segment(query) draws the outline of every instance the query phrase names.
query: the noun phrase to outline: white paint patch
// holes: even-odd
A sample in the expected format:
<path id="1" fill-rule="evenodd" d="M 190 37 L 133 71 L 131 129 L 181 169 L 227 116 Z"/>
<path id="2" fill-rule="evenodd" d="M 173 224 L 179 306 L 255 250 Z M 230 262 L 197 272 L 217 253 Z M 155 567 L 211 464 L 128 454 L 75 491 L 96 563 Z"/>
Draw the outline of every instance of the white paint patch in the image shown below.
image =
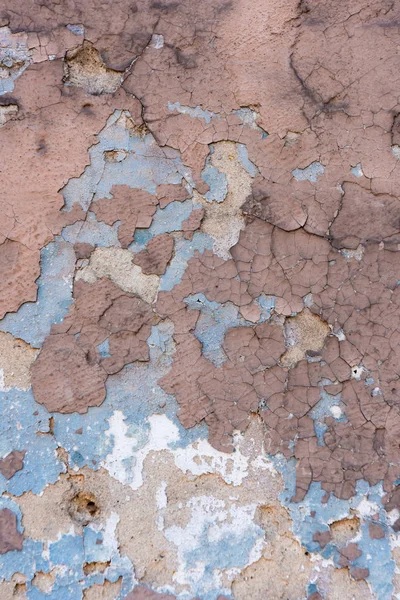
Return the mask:
<path id="1" fill-rule="evenodd" d="M 333 334 L 337 337 L 337 339 L 340 341 L 345 341 L 346 339 L 346 337 L 342 329 L 341 329 L 336 333 Z"/>
<path id="2" fill-rule="evenodd" d="M 159 49 L 163 48 L 164 44 L 164 36 L 159 34 L 153 34 L 151 39 L 150 46 L 155 49 Z"/>
<path id="3" fill-rule="evenodd" d="M 393 526 L 395 522 L 399 519 L 400 515 L 400 511 L 398 509 L 394 509 L 387 513 L 387 515 L 388 521 L 391 526 Z M 400 537 L 399 540 L 400 542 Z"/>
<path id="4" fill-rule="evenodd" d="M 127 435 L 128 431 L 128 427 L 124 422 L 125 417 L 121 411 L 115 411 L 113 415 L 109 420 L 110 428 L 106 433 L 107 436 L 113 436 L 114 442 L 114 446 L 112 452 L 106 456 L 106 460 L 102 462 L 102 466 L 108 470 L 110 475 L 122 483 L 129 485 L 134 490 L 140 488 L 143 483 L 143 467 L 144 461 L 148 454 L 153 451 L 169 450 L 168 445 L 179 440 L 179 431 L 176 425 L 164 415 L 153 415 L 149 417 L 148 422 L 150 426 L 150 431 L 146 442 L 141 448 L 136 449 L 139 444 L 138 438 Z M 128 466 L 126 459 L 130 459 Z"/>
<path id="5" fill-rule="evenodd" d="M 356 508 L 357 509 L 357 513 L 362 517 L 369 517 L 379 512 L 380 509 L 377 503 L 374 502 L 369 500 L 365 497 L 359 502 L 359 503 Z"/>
<path id="6" fill-rule="evenodd" d="M 235 453 L 231 454 L 222 453 L 212 447 L 207 440 L 201 439 L 185 448 L 170 448 L 170 444 L 180 441 L 179 428 L 165 415 L 152 414 L 141 428 L 136 437 L 130 434 L 128 426 L 125 422 L 126 416 L 120 411 L 116 410 L 108 420 L 110 425 L 105 434 L 113 440 L 113 448 L 101 465 L 109 472 L 112 477 L 134 489 L 140 488 L 143 483 L 143 466 L 146 458 L 150 452 L 170 451 L 177 467 L 182 471 L 197 476 L 205 474 L 218 474 L 228 484 L 236 486 L 241 485 L 248 474 L 248 459 L 237 448 Z M 145 443 L 139 442 L 139 438 L 143 439 L 146 431 L 146 423 L 150 426 Z M 266 460 L 263 468 L 271 470 L 270 466 Z"/>
<path id="7" fill-rule="evenodd" d="M 392 153 L 394 157 L 398 160 L 400 160 L 400 146 L 398 145 L 393 145 L 392 148 Z"/>
<path id="8" fill-rule="evenodd" d="M 330 407 L 330 411 L 332 415 L 335 419 L 339 419 L 342 415 L 342 411 L 340 407 L 340 406 L 335 405 Z"/>
<path id="9" fill-rule="evenodd" d="M 4 369 L 1 369 L 0 367 L 0 392 L 4 392 L 8 391 L 9 388 L 6 387 L 5 382 L 4 373 Z"/>
<path id="10" fill-rule="evenodd" d="M 177 548 L 179 566 L 174 575 L 175 582 L 181 585 L 191 585 L 194 589 L 201 581 L 201 587 L 204 594 L 208 591 L 218 589 L 221 579 L 221 572 L 217 566 L 213 566 L 213 560 L 218 564 L 219 557 L 215 550 L 221 547 L 229 553 L 232 549 L 232 539 L 246 539 L 249 535 L 255 538 L 254 543 L 247 557 L 241 554 L 239 544 L 233 560 L 238 560 L 237 567 L 243 568 L 256 561 L 261 557 L 263 546 L 263 538 L 254 522 L 256 504 L 242 506 L 232 505 L 228 508 L 224 501 L 210 496 L 198 496 L 190 499 L 185 506 L 191 510 L 191 517 L 185 527 L 172 526 L 165 530 L 164 534 L 167 540 L 173 543 Z M 212 552 L 212 545 L 216 549 Z M 204 544 L 205 537 L 208 543 Z"/>
<path id="11" fill-rule="evenodd" d="M 128 436 L 128 426 L 125 422 L 125 415 L 117 409 L 108 420 L 109 424 L 109 429 L 105 432 L 106 436 L 113 439 L 113 448 L 111 453 L 107 455 L 105 461 L 102 461 L 102 466 L 109 471 L 110 475 L 122 483 L 125 484 L 129 483 L 129 474 L 127 468 L 124 463 L 125 460 L 131 457 L 139 441 L 134 437 Z"/>
<path id="12" fill-rule="evenodd" d="M 362 365 L 358 365 L 360 366 L 353 366 L 351 369 L 351 377 L 357 380 L 360 380 L 363 373 L 364 373 L 365 369 Z"/>
<path id="13" fill-rule="evenodd" d="M 207 440 L 202 439 L 185 448 L 180 448 L 174 451 L 174 458 L 176 466 L 184 472 L 189 472 L 196 476 L 213 473 L 218 474 L 223 478 L 226 483 L 236 486 L 241 484 L 248 474 L 248 458 L 242 455 L 239 450 L 232 454 L 222 453 L 212 447 Z"/>

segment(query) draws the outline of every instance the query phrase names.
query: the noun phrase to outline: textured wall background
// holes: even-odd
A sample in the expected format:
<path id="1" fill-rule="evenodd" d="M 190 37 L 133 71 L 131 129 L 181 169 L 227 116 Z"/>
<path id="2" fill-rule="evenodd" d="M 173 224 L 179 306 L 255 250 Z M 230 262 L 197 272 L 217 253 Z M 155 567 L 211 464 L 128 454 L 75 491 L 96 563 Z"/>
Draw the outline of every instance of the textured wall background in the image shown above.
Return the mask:
<path id="1" fill-rule="evenodd" d="M 400 199 L 400 6 L 392 1 L 243 0 L 151 1 L 0 0 L 0 490 L 0 598 L 39 600 L 386 600 L 400 598 Z"/>

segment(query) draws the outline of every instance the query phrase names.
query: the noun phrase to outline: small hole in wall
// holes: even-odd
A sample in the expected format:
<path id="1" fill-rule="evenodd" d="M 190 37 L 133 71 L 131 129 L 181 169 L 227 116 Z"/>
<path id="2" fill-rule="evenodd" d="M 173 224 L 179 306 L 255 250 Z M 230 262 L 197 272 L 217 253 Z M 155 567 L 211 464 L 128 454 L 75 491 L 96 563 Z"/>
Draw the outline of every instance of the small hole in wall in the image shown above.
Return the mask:
<path id="1" fill-rule="evenodd" d="M 73 497 L 69 505 L 69 513 L 72 519 L 81 524 L 86 524 L 98 516 L 100 509 L 97 501 L 94 495 L 88 492 L 82 491 Z"/>

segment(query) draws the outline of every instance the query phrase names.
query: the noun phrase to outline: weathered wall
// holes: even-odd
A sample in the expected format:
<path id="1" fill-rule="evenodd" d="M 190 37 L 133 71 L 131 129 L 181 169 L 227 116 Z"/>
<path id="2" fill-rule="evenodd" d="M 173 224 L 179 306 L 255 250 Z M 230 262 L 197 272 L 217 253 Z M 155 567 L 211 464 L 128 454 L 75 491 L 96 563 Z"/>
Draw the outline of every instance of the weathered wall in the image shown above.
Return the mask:
<path id="1" fill-rule="evenodd" d="M 75 2 L 0 1 L 0 488 L 0 598 L 39 600 L 301 600 L 400 599 L 400 285 L 400 122 L 399 45 L 400 5 L 390 1 L 243 0 Z"/>

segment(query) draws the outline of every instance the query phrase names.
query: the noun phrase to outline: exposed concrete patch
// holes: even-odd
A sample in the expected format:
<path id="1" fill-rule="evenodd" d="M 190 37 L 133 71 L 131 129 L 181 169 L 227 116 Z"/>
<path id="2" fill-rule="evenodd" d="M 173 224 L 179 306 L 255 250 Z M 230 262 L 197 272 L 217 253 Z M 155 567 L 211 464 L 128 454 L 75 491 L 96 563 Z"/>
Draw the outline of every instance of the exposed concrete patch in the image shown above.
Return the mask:
<path id="1" fill-rule="evenodd" d="M 45 573 L 41 571 L 37 571 L 32 581 L 32 585 L 44 594 L 50 594 L 52 591 L 54 582 L 54 578 L 51 573 Z"/>
<path id="2" fill-rule="evenodd" d="M 295 539 L 286 537 L 276 539 L 274 544 L 267 553 L 267 557 L 262 557 L 259 561 L 243 570 L 241 574 L 233 583 L 233 592 L 235 600 L 246 600 L 250 597 L 254 600 L 265 600 L 266 589 L 271 598 L 284 598 L 288 600 L 297 600 L 305 597 L 308 580 L 311 568 L 310 559 L 304 555 L 304 551 Z M 296 571 L 296 577 L 292 577 L 288 570 L 288 566 Z"/>
<path id="3" fill-rule="evenodd" d="M 4 126 L 6 122 L 13 119 L 17 117 L 19 109 L 18 105 L 16 104 L 10 104 L 6 105 L 0 105 L 0 127 Z"/>
<path id="4" fill-rule="evenodd" d="M 39 350 L 32 347 L 21 339 L 14 338 L 11 334 L 0 332 L 0 391 L 6 391 L 14 387 L 21 390 L 28 390 L 31 385 L 31 379 L 30 368 L 35 359 L 38 354 Z"/>
<path id="5" fill-rule="evenodd" d="M 350 576 L 348 569 L 338 569 L 330 571 L 330 579 L 325 593 L 326 600 L 352 600 L 360 598 L 366 600 L 374 600 L 375 596 L 371 591 L 368 585 L 365 581 L 355 581 Z"/>
<path id="6" fill-rule="evenodd" d="M 231 257 L 230 249 L 238 240 L 240 231 L 244 228 L 244 218 L 240 209 L 246 198 L 250 194 L 252 178 L 239 161 L 237 145 L 231 142 L 218 142 L 213 146 L 214 150 L 210 156 L 210 165 L 225 175 L 227 182 L 227 192 L 224 200 L 211 203 L 195 192 L 194 200 L 203 204 L 205 215 L 200 228 L 214 239 L 213 249 L 216 254 L 227 261 Z"/>
<path id="7" fill-rule="evenodd" d="M 26 536 L 35 540 L 52 541 L 56 541 L 60 535 L 68 533 L 73 525 L 69 514 L 66 508 L 66 498 L 73 494 L 73 488 L 72 483 L 67 477 L 62 476 L 56 484 L 47 486 L 42 495 L 38 495 L 28 492 L 15 499 L 22 512 L 22 522 Z M 51 507 L 51 511 L 52 519 L 49 518 L 49 507 Z"/>
<path id="8" fill-rule="evenodd" d="M 132 263 L 133 256 L 130 251 L 116 247 L 111 247 L 107 248 L 96 248 L 90 258 L 88 265 L 78 270 L 75 278 L 77 281 L 81 279 L 91 284 L 99 278 L 105 277 L 109 278 L 124 291 L 136 294 L 144 300 L 150 303 L 155 301 L 159 287 L 160 277 L 153 274 L 144 274 L 139 266 Z"/>
<path id="9" fill-rule="evenodd" d="M 111 582 L 106 580 L 103 584 L 95 584 L 83 592 L 83 600 L 117 600 L 119 597 L 121 589 L 122 580 L 119 579 L 115 582 Z"/>
<path id="10" fill-rule="evenodd" d="M 31 62 L 31 53 L 28 46 L 28 36 L 26 32 L 12 33 L 9 27 L 4 26 L 0 28 L 0 95 L 12 91 L 14 87 L 14 80 L 18 78 Z"/>
<path id="11" fill-rule="evenodd" d="M 89 94 L 97 95 L 105 93 L 110 94 L 114 93 L 121 85 L 123 78 L 123 73 L 107 68 L 102 60 L 98 51 L 91 42 L 85 40 L 82 45 L 67 52 L 64 61 L 64 83 L 71 86 L 83 88 Z"/>
<path id="12" fill-rule="evenodd" d="M 285 342 L 288 349 L 281 357 L 282 364 L 286 366 L 293 366 L 305 357 L 308 352 L 312 356 L 321 351 L 325 340 L 330 331 L 329 325 L 323 321 L 319 316 L 312 313 L 306 308 L 294 317 L 287 317 L 284 324 Z"/>
<path id="13" fill-rule="evenodd" d="M 351 518 L 347 518 L 342 520 L 336 521 L 330 524 L 330 532 L 333 540 L 338 547 L 344 546 L 349 542 L 358 536 L 360 527 L 360 520 L 356 517 Z"/>

